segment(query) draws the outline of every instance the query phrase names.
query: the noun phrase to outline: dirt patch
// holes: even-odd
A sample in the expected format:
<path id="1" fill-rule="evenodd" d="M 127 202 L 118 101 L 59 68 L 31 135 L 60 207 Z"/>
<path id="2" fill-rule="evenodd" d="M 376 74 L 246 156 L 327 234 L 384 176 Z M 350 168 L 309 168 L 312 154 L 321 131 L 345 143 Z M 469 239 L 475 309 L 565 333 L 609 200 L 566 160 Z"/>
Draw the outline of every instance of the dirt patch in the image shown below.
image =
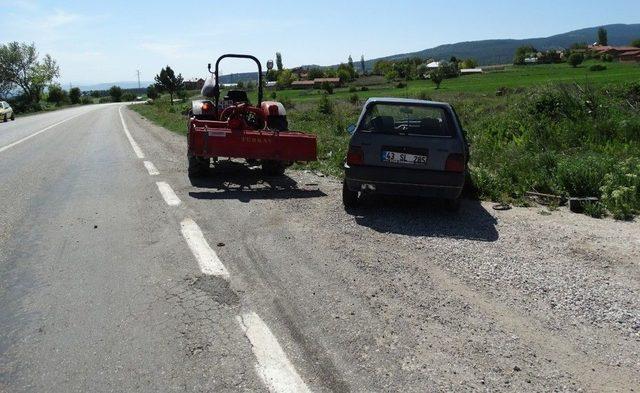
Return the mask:
<path id="1" fill-rule="evenodd" d="M 212 300 L 219 304 L 230 306 L 235 306 L 239 305 L 239 297 L 230 286 L 228 281 L 222 278 L 214 276 L 203 275 L 195 278 L 195 280 L 189 285 L 206 293 L 211 296 Z"/>

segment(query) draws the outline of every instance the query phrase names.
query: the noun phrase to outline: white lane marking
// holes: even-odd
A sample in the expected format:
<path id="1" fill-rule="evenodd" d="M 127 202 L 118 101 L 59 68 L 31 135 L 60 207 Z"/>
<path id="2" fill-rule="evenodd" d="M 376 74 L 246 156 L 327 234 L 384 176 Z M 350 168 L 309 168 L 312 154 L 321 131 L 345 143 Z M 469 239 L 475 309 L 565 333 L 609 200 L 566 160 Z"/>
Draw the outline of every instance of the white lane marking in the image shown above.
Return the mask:
<path id="1" fill-rule="evenodd" d="M 159 172 L 153 163 L 149 161 L 143 161 L 144 165 L 148 172 L 150 176 L 155 176 L 159 175 Z"/>
<path id="2" fill-rule="evenodd" d="M 158 189 L 165 201 L 169 206 L 175 206 L 180 205 L 181 201 L 175 193 L 169 184 L 165 182 L 156 182 Z"/>
<path id="3" fill-rule="evenodd" d="M 299 375 L 295 368 L 289 360 L 275 337 L 268 327 L 257 314 L 250 312 L 238 316 L 237 319 L 241 327 L 252 346 L 252 350 L 257 359 L 256 369 L 259 375 L 267 387 L 270 391 L 279 393 L 286 392 L 310 392 L 310 390 Z"/>
<path id="4" fill-rule="evenodd" d="M 26 137 L 7 145 L 0 148 L 0 153 L 27 140 L 36 136 L 50 129 L 79 116 L 89 112 L 85 112 L 78 114 L 53 124 Z"/>
<path id="5" fill-rule="evenodd" d="M 141 159 L 145 158 L 145 157 L 142 151 L 131 135 L 127 126 L 124 120 L 121 109 L 122 109 L 122 105 L 118 109 L 119 114 L 123 128 L 127 138 L 129 141 L 136 155 L 139 159 Z"/>
<path id="6" fill-rule="evenodd" d="M 187 218 L 181 222 L 181 228 L 182 234 L 196 259 L 203 274 L 217 276 L 229 280 L 229 273 L 218 257 L 214 250 L 210 247 L 203 234 L 196 222 L 189 218 Z"/>

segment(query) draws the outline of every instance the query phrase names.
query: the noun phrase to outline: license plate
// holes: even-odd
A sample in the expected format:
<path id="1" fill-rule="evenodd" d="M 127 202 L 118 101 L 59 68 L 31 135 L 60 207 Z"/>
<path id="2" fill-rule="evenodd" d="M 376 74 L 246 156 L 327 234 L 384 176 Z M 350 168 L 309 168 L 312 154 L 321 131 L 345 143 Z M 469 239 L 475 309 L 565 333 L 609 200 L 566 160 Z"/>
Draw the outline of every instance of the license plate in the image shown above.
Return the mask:
<path id="1" fill-rule="evenodd" d="M 427 155 L 417 155 L 406 153 L 395 152 L 389 151 L 382 151 L 382 161 L 385 162 L 413 165 L 427 165 Z"/>

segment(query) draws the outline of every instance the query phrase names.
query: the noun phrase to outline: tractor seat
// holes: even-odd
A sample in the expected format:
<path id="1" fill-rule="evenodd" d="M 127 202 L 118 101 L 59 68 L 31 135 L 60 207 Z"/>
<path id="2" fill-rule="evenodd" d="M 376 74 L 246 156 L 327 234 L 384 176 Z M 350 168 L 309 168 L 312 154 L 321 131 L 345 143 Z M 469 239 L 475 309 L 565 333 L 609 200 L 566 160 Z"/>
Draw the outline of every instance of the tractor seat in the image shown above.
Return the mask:
<path id="1" fill-rule="evenodd" d="M 234 104 L 241 103 L 249 103 L 248 97 L 246 91 L 240 90 L 229 90 L 227 95 L 228 99 L 232 101 Z"/>

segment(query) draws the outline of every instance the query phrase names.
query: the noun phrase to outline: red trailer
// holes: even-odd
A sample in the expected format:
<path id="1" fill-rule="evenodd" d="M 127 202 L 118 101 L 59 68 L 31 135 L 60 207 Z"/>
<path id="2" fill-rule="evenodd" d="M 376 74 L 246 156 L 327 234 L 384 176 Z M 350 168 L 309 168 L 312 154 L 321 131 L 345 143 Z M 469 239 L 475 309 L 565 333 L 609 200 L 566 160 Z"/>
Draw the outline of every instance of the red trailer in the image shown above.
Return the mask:
<path id="1" fill-rule="evenodd" d="M 316 136 L 299 131 L 289 131 L 285 108 L 281 103 L 273 101 L 263 101 L 263 85 L 262 66 L 258 59 L 249 55 L 225 54 L 215 62 L 215 71 L 211 73 L 211 63 L 208 68 L 214 79 L 215 84 L 208 92 L 207 84 L 203 89 L 203 94 L 213 99 L 193 101 L 188 123 L 188 170 L 190 177 L 204 174 L 211 164 L 221 158 L 242 158 L 253 164 L 260 164 L 267 175 L 278 175 L 284 173 L 285 168 L 297 161 L 313 161 L 317 160 Z M 224 58 L 241 58 L 254 60 L 258 67 L 258 101 L 256 106 L 251 105 L 245 91 L 237 90 L 229 90 L 226 96 L 220 101 L 219 64 Z"/>

